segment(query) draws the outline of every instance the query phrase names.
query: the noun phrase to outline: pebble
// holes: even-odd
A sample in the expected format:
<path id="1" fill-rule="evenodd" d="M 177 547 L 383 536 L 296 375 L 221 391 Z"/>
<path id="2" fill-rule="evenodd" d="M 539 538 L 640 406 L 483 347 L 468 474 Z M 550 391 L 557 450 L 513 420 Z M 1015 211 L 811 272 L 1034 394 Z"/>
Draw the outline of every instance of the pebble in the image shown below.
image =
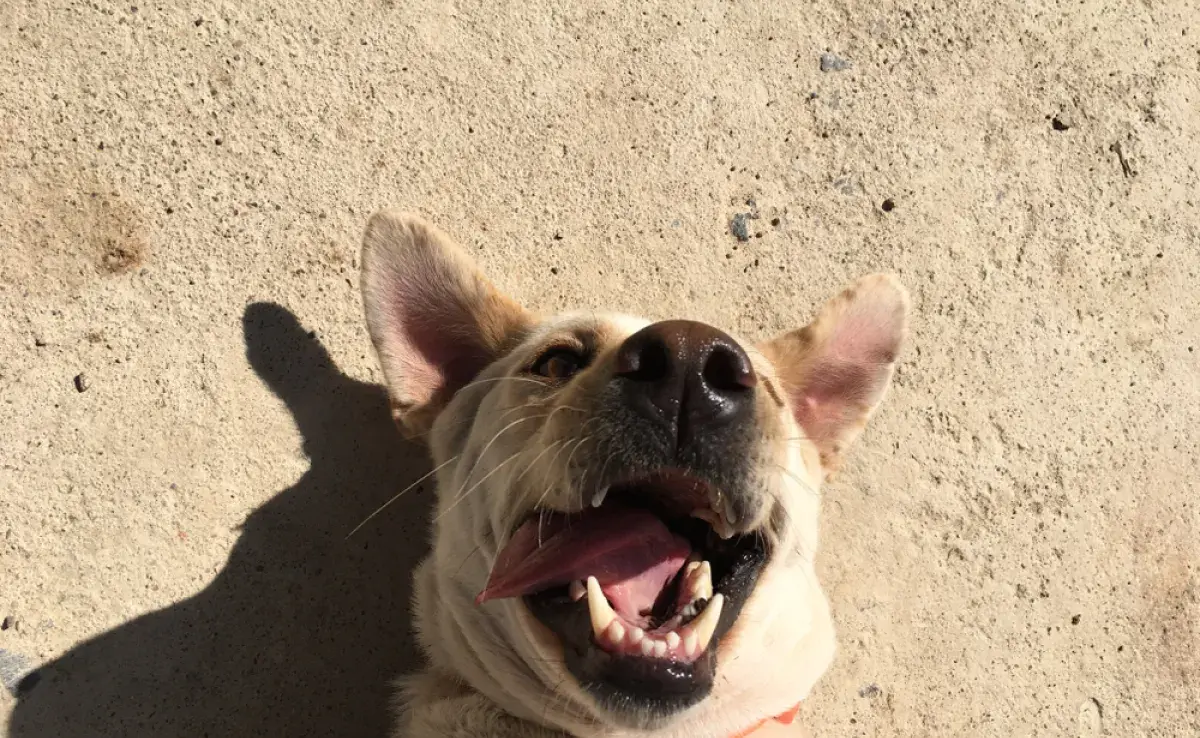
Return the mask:
<path id="1" fill-rule="evenodd" d="M 878 685 L 874 684 L 869 684 L 859 689 L 858 693 L 861 698 L 869 698 L 874 697 L 882 693 L 882 691 Z"/>
<path id="2" fill-rule="evenodd" d="M 832 53 L 826 52 L 821 55 L 820 60 L 820 70 L 823 72 L 838 72 L 850 69 L 852 65 L 851 62 Z"/>
<path id="3" fill-rule="evenodd" d="M 15 619 L 11 616 L 5 616 L 1 622 L 0 620 L 0 631 L 7 631 L 15 626 Z"/>
<path id="4" fill-rule="evenodd" d="M 90 383 L 86 375 L 81 373 L 74 377 L 74 385 L 78 392 L 82 393 L 88 390 Z"/>
<path id="5" fill-rule="evenodd" d="M 730 232 L 740 241 L 745 242 L 749 240 L 751 236 L 749 223 L 753 216 L 749 213 L 739 213 L 734 215 L 730 222 Z"/>

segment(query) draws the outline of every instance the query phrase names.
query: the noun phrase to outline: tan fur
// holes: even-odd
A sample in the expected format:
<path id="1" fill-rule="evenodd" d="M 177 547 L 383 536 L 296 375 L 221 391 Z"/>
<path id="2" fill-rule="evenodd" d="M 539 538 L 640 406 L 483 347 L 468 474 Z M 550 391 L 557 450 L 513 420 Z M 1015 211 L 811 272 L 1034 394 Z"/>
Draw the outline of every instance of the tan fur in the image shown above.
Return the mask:
<path id="1" fill-rule="evenodd" d="M 893 278 L 868 277 L 830 302 L 811 325 L 756 348 L 743 341 L 765 391 L 758 393 L 758 486 L 768 503 L 753 524 L 771 539 L 773 554 L 735 625 L 718 646 L 719 674 L 711 695 L 657 731 L 629 731 L 614 724 L 564 669 L 557 639 L 515 599 L 473 604 L 499 551 L 517 523 L 533 509 L 579 510 L 589 467 L 580 460 L 603 454 L 581 429 L 594 411 L 599 389 L 612 378 L 614 349 L 648 322 L 622 315 L 565 315 L 539 321 L 496 291 L 444 234 L 413 216 L 385 212 L 372 217 L 363 250 L 364 292 L 368 322 L 400 419 L 411 428 L 426 428 L 437 472 L 438 500 L 433 522 L 434 550 L 415 574 L 415 622 L 429 668 L 405 682 L 398 736 L 601 736 L 728 737 L 804 699 L 834 657 L 834 635 L 828 605 L 814 574 L 820 483 L 883 396 L 903 331 L 907 298 Z M 414 289 L 430 280 L 471 318 L 457 327 L 489 352 L 489 363 L 469 384 L 445 388 L 405 341 L 395 289 Z M 522 372 L 546 346 L 565 341 L 593 342 L 596 359 L 564 388 L 553 391 Z M 841 370 L 851 386 L 832 384 L 819 373 Z"/>

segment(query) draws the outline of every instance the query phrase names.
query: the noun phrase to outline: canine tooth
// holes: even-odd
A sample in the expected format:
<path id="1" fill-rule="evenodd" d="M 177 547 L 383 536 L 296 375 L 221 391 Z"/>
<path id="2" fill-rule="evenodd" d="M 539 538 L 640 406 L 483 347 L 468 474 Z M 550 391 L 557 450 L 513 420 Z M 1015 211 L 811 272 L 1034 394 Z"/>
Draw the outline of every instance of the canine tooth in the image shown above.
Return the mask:
<path id="1" fill-rule="evenodd" d="M 681 642 L 681 639 L 678 633 L 671 631 L 666 636 L 666 643 L 669 648 L 674 649 L 678 648 Z"/>
<path id="2" fill-rule="evenodd" d="M 683 638 L 684 649 L 689 658 L 697 655 L 698 637 L 694 630 L 689 630 Z"/>
<path id="3" fill-rule="evenodd" d="M 572 601 L 578 601 L 587 595 L 587 590 L 582 580 L 575 580 L 570 583 L 569 590 L 569 595 Z"/>
<path id="4" fill-rule="evenodd" d="M 629 629 L 627 637 L 630 644 L 636 646 L 641 643 L 646 633 L 640 628 L 634 626 Z"/>
<path id="5" fill-rule="evenodd" d="M 601 506 L 607 494 L 608 488 L 604 488 L 594 493 L 591 503 L 593 507 L 597 508 Z"/>
<path id="6" fill-rule="evenodd" d="M 654 639 L 647 637 L 641 641 L 640 647 L 641 651 L 644 656 L 649 656 L 655 651 Z"/>
<path id="7" fill-rule="evenodd" d="M 715 632 L 716 627 L 719 621 L 724 599 L 723 594 L 717 593 L 691 625 L 697 637 L 698 642 L 697 646 L 699 651 L 706 650 Z"/>
<path id="8" fill-rule="evenodd" d="M 693 601 L 701 599 L 711 599 L 713 595 L 712 572 L 711 564 L 707 561 L 703 561 L 698 566 L 690 582 L 690 600 Z"/>
<path id="9" fill-rule="evenodd" d="M 661 658 L 665 657 L 667 650 L 667 643 L 663 641 L 654 641 L 654 657 Z"/>
<path id="10" fill-rule="evenodd" d="M 588 604 L 594 633 L 597 638 L 604 634 L 610 624 L 614 622 L 616 615 L 602 591 L 597 579 L 593 576 L 587 579 L 587 590 Z"/>
<path id="11" fill-rule="evenodd" d="M 710 509 L 701 509 L 693 512 L 691 516 L 703 520 L 708 523 L 721 538 L 727 540 L 734 535 L 733 527 L 726 520 L 723 516 Z"/>
<path id="12" fill-rule="evenodd" d="M 624 640 L 626 634 L 626 630 L 622 624 L 617 620 L 615 620 L 608 626 L 607 633 L 607 637 L 613 644 L 618 645 Z"/>
<path id="13" fill-rule="evenodd" d="M 723 506 L 724 510 L 724 517 L 731 527 L 738 522 L 733 506 L 732 500 L 728 498 L 725 498 Z"/>
<path id="14" fill-rule="evenodd" d="M 689 561 L 686 565 L 684 571 L 685 577 L 690 577 L 693 573 L 700 565 L 700 561 Z"/>

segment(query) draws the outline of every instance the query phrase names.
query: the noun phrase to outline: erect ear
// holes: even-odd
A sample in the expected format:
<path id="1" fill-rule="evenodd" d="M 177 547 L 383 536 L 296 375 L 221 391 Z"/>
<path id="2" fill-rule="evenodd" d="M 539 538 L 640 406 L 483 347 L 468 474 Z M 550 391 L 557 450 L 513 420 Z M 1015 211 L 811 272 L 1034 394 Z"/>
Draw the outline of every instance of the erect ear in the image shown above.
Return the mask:
<path id="1" fill-rule="evenodd" d="M 872 275 L 863 278 L 826 303 L 818 317 L 806 327 L 778 337 L 760 348 L 776 367 L 795 419 L 820 452 L 822 467 L 827 473 L 836 469 L 843 451 L 858 435 L 887 390 L 896 358 L 905 335 L 909 302 L 907 292 L 895 278 L 889 275 Z"/>
<path id="2" fill-rule="evenodd" d="M 367 223 L 362 253 L 362 290 L 368 329 L 388 384 L 394 417 L 410 435 L 426 431 L 453 394 L 519 341 L 532 324 L 531 316 L 484 278 L 470 258 L 447 235 L 418 216 L 396 211 L 379 211 Z"/>

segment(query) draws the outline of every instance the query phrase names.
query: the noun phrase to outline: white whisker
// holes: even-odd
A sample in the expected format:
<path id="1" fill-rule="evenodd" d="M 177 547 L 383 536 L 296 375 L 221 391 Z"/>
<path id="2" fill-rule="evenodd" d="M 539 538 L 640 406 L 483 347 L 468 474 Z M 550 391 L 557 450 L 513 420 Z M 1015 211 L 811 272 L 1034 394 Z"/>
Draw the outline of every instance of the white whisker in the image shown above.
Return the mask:
<path id="1" fill-rule="evenodd" d="M 432 476 L 441 469 L 457 459 L 457 454 L 419 478 L 407 487 L 388 500 L 368 516 L 360 523 L 343 539 L 347 540 L 370 521 L 399 498 L 425 480 Z"/>
<path id="2" fill-rule="evenodd" d="M 485 482 L 491 476 L 512 461 L 518 458 L 518 454 L 515 453 L 495 466 L 485 475 L 469 489 L 457 496 L 449 506 L 435 517 L 433 522 L 436 523 L 445 515 L 452 511 L 455 507 L 473 491 Z"/>

